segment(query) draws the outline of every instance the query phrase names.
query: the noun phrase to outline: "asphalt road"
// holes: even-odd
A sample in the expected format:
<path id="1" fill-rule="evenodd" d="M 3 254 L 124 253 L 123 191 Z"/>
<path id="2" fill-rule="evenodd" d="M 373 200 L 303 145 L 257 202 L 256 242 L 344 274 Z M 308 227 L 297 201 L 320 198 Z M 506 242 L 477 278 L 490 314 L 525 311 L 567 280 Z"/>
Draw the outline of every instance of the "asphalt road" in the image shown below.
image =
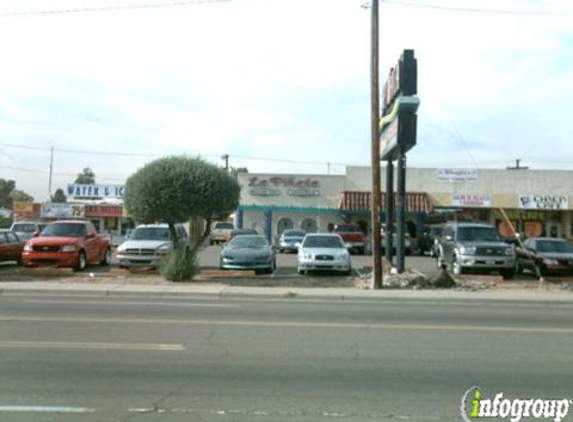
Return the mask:
<path id="1" fill-rule="evenodd" d="M 398 300 L 354 300 L 252 299 L 125 294 L 106 297 L 90 294 L 49 295 L 28 294 L 6 295 L 0 296 L 0 421 L 23 421 L 327 421 L 459 421 L 459 401 L 466 390 L 477 384 L 487 397 L 503 391 L 508 397 L 573 398 L 573 304 L 512 303 Z"/>

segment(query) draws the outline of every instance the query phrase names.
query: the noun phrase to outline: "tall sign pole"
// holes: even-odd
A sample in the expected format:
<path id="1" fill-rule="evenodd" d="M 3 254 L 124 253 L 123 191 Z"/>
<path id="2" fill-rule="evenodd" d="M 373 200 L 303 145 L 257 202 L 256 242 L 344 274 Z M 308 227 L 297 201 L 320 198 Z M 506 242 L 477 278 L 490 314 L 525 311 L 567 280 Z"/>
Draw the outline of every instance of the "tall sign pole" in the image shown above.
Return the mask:
<path id="1" fill-rule="evenodd" d="M 381 199 L 380 156 L 379 123 L 380 110 L 379 91 L 379 53 L 378 0 L 372 0 L 371 27 L 371 140 L 372 150 L 371 154 L 372 166 L 371 225 L 372 242 L 374 285 L 374 289 L 382 289 L 382 264 L 381 231 L 380 217 Z"/>
<path id="2" fill-rule="evenodd" d="M 386 212 L 387 222 L 386 244 L 387 250 L 387 256 L 391 259 L 394 211 L 396 211 L 396 233 L 397 269 L 400 274 L 405 268 L 404 237 L 405 233 L 406 193 L 406 152 L 416 145 L 417 110 L 420 102 L 417 96 L 417 61 L 414 56 L 414 50 L 404 50 L 396 65 L 391 68 L 383 90 L 382 116 L 379 123 L 380 158 L 388 161 L 387 172 Z M 392 161 L 397 160 L 397 182 L 396 203 L 394 207 L 393 200 Z"/>

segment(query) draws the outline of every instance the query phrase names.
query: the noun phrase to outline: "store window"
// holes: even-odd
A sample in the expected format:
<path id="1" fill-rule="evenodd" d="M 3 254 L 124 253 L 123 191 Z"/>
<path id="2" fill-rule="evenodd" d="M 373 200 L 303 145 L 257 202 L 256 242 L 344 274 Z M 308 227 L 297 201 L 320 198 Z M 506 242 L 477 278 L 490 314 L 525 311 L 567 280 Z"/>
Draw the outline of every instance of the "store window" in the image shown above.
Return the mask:
<path id="1" fill-rule="evenodd" d="M 292 220 L 289 218 L 282 218 L 278 221 L 277 226 L 277 236 L 280 236 L 285 230 L 289 230 L 294 228 L 294 224 Z"/>
<path id="2" fill-rule="evenodd" d="M 318 230 L 317 222 L 313 219 L 304 219 L 301 224 L 301 229 L 305 231 L 307 233 L 316 233 Z"/>

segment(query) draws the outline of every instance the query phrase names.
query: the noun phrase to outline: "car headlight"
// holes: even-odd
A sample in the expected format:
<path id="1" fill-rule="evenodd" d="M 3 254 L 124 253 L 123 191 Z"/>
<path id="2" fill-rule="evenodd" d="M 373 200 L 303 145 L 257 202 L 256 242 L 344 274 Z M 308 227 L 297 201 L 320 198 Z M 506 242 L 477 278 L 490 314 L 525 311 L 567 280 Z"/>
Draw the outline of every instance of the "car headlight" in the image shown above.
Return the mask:
<path id="1" fill-rule="evenodd" d="M 155 250 L 155 254 L 158 255 L 165 255 L 171 252 L 172 247 L 169 245 L 164 245 L 159 247 Z"/>
<path id="2" fill-rule="evenodd" d="M 348 252 L 344 252 L 344 253 L 337 255 L 337 259 L 341 260 L 345 260 L 349 258 L 349 256 Z"/>
<path id="3" fill-rule="evenodd" d="M 303 259 L 307 260 L 311 260 L 313 258 L 312 254 L 304 253 L 302 255 Z"/>
<path id="4" fill-rule="evenodd" d="M 544 264 L 549 265 L 557 265 L 558 263 L 559 262 L 555 259 L 554 259 L 547 258 L 543 259 Z"/>
<path id="5" fill-rule="evenodd" d="M 23 250 L 26 252 L 32 252 L 33 250 L 33 246 L 31 244 L 27 244 L 25 245 Z"/>
<path id="6" fill-rule="evenodd" d="M 463 246 L 459 248 L 461 254 L 468 255 L 472 255 L 476 253 L 476 247 L 474 246 Z"/>
<path id="7" fill-rule="evenodd" d="M 64 252 L 75 252 L 76 250 L 76 246 L 74 245 L 66 245 L 62 247 L 61 251 Z"/>
<path id="8" fill-rule="evenodd" d="M 510 255 L 508 256 L 515 255 L 515 249 L 512 247 L 508 248 L 506 248 L 504 252 L 505 252 L 505 255 Z"/>

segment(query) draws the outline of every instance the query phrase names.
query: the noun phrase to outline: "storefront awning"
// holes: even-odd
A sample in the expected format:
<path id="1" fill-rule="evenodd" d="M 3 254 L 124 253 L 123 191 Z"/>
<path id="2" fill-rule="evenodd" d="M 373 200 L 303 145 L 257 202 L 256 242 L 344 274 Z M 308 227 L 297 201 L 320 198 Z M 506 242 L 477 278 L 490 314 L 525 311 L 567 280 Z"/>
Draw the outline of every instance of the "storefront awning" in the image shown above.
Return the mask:
<path id="1" fill-rule="evenodd" d="M 359 191 L 344 191 L 340 193 L 339 200 L 339 209 L 342 211 L 370 211 L 371 207 L 371 192 Z M 406 192 L 406 212 L 412 212 L 431 213 L 433 210 L 433 206 L 427 194 L 423 192 Z M 385 193 L 382 191 L 382 212 L 385 207 Z M 396 204 L 396 195 L 395 193 L 394 198 Z"/>

